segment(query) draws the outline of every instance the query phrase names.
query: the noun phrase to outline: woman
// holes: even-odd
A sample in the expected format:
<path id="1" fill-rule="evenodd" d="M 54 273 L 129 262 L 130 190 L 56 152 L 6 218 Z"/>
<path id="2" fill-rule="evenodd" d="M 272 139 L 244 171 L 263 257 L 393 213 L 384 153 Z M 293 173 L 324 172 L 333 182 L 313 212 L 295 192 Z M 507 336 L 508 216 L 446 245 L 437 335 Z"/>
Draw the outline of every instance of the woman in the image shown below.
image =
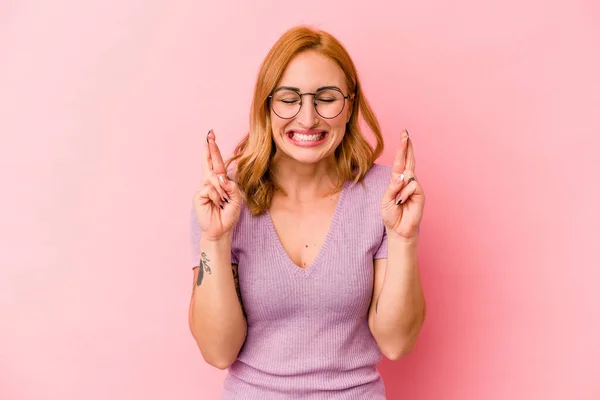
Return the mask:
<path id="1" fill-rule="evenodd" d="M 376 368 L 382 354 L 394 361 L 411 351 L 425 317 L 425 304 L 417 268 L 418 231 L 424 207 L 424 193 L 414 175 L 415 160 L 409 134 L 404 130 L 392 168 L 374 163 L 384 147 L 379 125 L 363 94 L 353 62 L 341 44 L 328 33 L 298 26 L 284 34 L 269 52 L 259 72 L 252 103 L 250 132 L 237 147 L 229 164 L 224 163 L 212 129 L 208 134 L 203 156 L 204 182 L 195 195 L 192 225 L 194 284 L 189 316 L 190 329 L 207 363 L 229 371 L 224 383 L 223 399 L 385 399 L 385 387 Z M 376 136 L 376 148 L 371 147 L 359 128 L 359 116 Z M 235 165 L 235 173 L 227 175 L 228 166 Z"/>

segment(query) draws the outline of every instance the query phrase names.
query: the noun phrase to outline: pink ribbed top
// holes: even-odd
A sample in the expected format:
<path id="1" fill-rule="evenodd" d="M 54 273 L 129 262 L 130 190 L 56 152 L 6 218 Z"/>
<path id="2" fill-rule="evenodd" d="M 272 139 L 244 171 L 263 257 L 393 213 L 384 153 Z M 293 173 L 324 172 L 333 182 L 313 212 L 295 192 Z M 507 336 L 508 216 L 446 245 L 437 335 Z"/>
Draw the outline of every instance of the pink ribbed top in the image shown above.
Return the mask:
<path id="1" fill-rule="evenodd" d="M 237 263 L 242 299 L 247 316 L 248 327 L 247 338 L 236 360 L 228 370 L 221 399 L 252 400 L 282 399 L 373 400 L 385 399 L 384 384 L 376 368 L 381 358 L 381 353 L 368 327 L 368 315 L 373 289 L 373 259 L 387 257 L 387 242 L 381 214 L 381 198 L 391 176 L 391 167 L 375 164 L 366 176 L 363 185 L 347 182 L 342 190 L 325 242 L 311 265 L 305 269 L 300 268 L 291 261 L 278 238 L 269 213 L 254 218 L 245 207 L 232 235 L 232 263 Z M 192 266 L 198 266 L 200 230 L 192 211 Z"/>

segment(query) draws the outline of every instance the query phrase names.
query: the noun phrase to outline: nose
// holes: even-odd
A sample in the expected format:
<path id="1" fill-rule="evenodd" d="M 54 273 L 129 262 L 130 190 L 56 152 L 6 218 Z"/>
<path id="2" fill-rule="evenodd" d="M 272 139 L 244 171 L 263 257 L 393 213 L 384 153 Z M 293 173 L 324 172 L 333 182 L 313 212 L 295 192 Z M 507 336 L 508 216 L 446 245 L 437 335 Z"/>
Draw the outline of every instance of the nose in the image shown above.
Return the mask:
<path id="1" fill-rule="evenodd" d="M 319 117 L 316 111 L 314 104 L 314 97 L 310 94 L 303 96 L 301 107 L 300 111 L 296 117 L 297 121 L 305 128 L 310 128 L 317 125 L 319 122 Z"/>

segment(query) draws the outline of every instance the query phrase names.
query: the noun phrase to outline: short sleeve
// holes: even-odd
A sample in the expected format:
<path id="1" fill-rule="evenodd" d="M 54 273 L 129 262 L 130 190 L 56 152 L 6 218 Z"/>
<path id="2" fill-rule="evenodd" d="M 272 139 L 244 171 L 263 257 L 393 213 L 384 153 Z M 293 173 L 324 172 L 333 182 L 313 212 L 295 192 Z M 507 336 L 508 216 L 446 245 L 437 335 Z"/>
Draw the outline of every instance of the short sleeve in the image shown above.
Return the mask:
<path id="1" fill-rule="evenodd" d="M 383 233 L 382 237 L 381 242 L 376 252 L 375 251 L 374 259 L 382 259 L 387 258 L 387 234 L 385 229 L 383 229 Z"/>
<path id="2" fill-rule="evenodd" d="M 200 263 L 200 241 L 202 232 L 197 219 L 194 208 L 192 206 L 190 216 L 190 244 L 191 248 L 190 261 L 193 268 L 198 267 Z M 238 259 L 233 249 L 233 244 L 232 242 L 231 261 L 232 264 L 238 264 Z"/>

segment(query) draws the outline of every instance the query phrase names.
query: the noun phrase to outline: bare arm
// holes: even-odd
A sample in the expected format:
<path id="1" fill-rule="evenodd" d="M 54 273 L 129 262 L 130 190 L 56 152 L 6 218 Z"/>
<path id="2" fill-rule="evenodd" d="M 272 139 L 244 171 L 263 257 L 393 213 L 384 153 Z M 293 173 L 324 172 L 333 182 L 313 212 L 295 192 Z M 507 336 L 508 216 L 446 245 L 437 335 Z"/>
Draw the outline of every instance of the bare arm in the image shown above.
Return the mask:
<path id="1" fill-rule="evenodd" d="M 383 354 L 390 360 L 397 360 L 411 351 L 415 344 L 424 321 L 426 306 L 419 275 L 417 255 L 418 239 L 411 240 L 396 238 L 392 235 L 388 235 L 388 258 L 375 260 L 374 294 L 369 315 L 369 327 Z"/>
<path id="2" fill-rule="evenodd" d="M 375 260 L 375 274 L 374 295 L 369 316 L 369 326 L 380 348 L 387 358 L 397 360 L 411 351 L 416 341 L 425 317 L 425 301 L 419 273 L 418 253 L 419 229 L 423 214 L 425 199 L 424 192 L 415 176 L 415 160 L 413 146 L 405 129 L 402 134 L 392 169 L 392 177 L 382 199 L 382 217 L 386 228 L 387 244 L 387 260 Z"/>
<path id="3" fill-rule="evenodd" d="M 211 241 L 204 239 L 200 240 L 201 260 L 199 268 L 194 268 L 194 280 L 189 312 L 189 323 L 190 329 L 206 362 L 220 369 L 226 369 L 234 362 L 246 338 L 247 326 L 239 289 L 239 281 L 237 277 L 237 265 L 231 265 L 231 240 L 228 235 L 216 241 Z"/>
<path id="4" fill-rule="evenodd" d="M 199 267 L 194 269 L 194 281 L 189 311 L 189 324 L 191 332 L 206 362 L 220 369 L 226 369 L 234 362 L 246 338 L 247 325 L 242 306 L 237 277 L 237 266 L 231 266 L 231 249 L 232 231 L 240 216 L 242 201 L 242 196 L 236 184 L 228 179 L 224 162 L 216 142 L 214 131 L 210 130 L 204 143 L 203 162 L 203 183 L 194 196 L 194 208 L 198 226 L 201 231 L 199 243 Z"/>

